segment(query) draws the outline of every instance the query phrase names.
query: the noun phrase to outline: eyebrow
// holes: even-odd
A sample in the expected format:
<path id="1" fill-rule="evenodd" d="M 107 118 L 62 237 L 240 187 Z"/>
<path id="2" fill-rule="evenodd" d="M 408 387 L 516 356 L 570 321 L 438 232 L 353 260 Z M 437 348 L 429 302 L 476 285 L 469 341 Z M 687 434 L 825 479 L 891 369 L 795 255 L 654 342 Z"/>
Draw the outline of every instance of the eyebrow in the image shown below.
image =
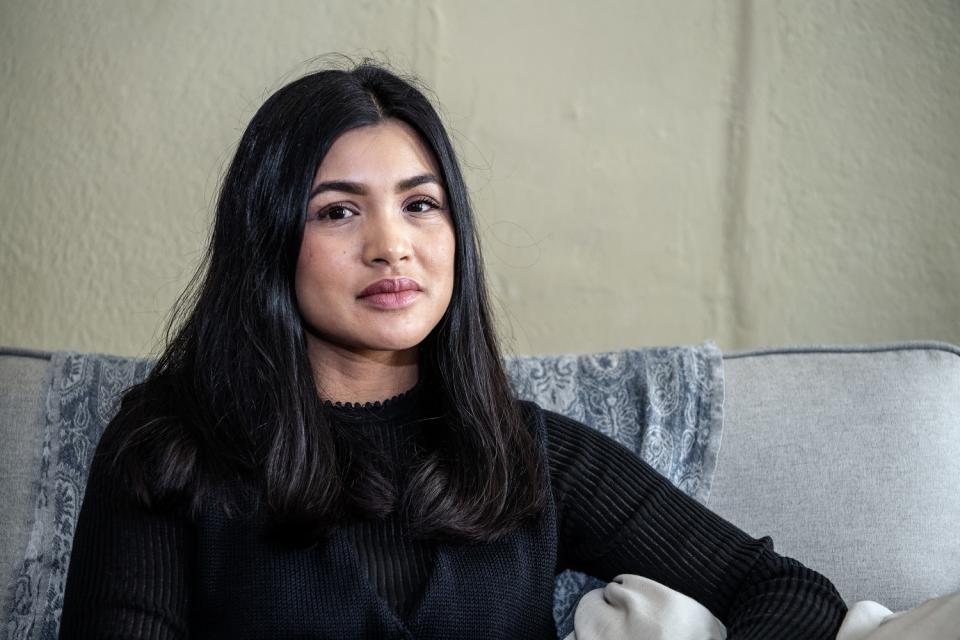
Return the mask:
<path id="1" fill-rule="evenodd" d="M 349 181 L 336 180 L 332 181 L 327 181 L 317 184 L 310 193 L 310 199 L 320 193 L 328 191 L 335 191 L 348 193 L 356 195 L 366 195 L 367 189 L 363 184 Z M 433 174 L 422 174 L 399 181 L 396 186 L 395 190 L 398 194 L 424 184 L 436 184 L 442 188 L 443 186 L 438 177 Z"/>

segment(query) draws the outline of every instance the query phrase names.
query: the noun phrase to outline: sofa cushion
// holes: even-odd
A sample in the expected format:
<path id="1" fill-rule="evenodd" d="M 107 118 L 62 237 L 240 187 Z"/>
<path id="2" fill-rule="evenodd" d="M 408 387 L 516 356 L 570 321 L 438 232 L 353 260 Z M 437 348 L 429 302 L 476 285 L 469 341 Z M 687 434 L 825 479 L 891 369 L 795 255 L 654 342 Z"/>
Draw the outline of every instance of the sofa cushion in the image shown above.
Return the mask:
<path id="1" fill-rule="evenodd" d="M 874 600 L 896 611 L 912 608 L 929 598 L 960 589 L 960 495 L 956 486 L 960 477 L 960 351 L 950 345 L 935 343 L 909 343 L 879 347 L 781 349 L 724 356 L 724 430 L 709 506 L 754 535 L 771 535 L 779 552 L 794 557 L 831 578 L 847 601 Z"/>

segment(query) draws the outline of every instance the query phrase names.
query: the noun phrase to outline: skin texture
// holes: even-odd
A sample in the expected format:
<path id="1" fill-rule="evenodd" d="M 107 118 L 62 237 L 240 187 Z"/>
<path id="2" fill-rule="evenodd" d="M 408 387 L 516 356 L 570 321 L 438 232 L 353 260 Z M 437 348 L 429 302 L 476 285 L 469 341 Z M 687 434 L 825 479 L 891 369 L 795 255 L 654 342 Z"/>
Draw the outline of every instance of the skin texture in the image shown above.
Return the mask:
<path id="1" fill-rule="evenodd" d="M 417 347 L 440 321 L 450 302 L 453 287 L 455 238 L 439 169 L 431 151 L 408 124 L 389 119 L 379 124 L 348 131 L 336 140 L 318 168 L 307 209 L 307 217 L 295 275 L 295 290 L 306 333 L 308 353 L 321 397 L 335 401 L 362 402 L 381 400 L 411 388 L 417 381 Z M 371 285 L 382 279 L 412 278 L 420 288 L 396 297 L 366 297 L 361 294 Z M 420 184 L 409 183 L 418 177 Z"/>

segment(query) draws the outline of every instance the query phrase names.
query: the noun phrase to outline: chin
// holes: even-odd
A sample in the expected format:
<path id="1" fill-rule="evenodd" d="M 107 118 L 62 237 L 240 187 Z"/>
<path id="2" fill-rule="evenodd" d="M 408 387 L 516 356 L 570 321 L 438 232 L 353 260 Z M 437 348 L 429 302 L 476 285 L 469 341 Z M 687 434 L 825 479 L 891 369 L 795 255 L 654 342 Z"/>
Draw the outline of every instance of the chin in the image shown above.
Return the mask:
<path id="1" fill-rule="evenodd" d="M 426 338 L 427 334 L 416 333 L 411 335 L 384 335 L 375 337 L 371 336 L 366 339 L 357 340 L 355 343 L 360 350 L 371 351 L 399 352 L 406 351 L 417 348 Z"/>

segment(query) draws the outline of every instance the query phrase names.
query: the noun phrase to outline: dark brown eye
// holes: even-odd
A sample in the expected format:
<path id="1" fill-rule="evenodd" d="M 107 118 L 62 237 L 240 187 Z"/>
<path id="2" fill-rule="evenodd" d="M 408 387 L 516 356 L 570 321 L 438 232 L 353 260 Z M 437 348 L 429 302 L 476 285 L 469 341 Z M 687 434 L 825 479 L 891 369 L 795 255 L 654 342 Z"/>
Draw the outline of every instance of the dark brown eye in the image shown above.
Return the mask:
<path id="1" fill-rule="evenodd" d="M 407 205 L 406 209 L 411 212 L 416 213 L 424 213 L 434 209 L 439 209 L 440 207 L 438 203 L 431 199 L 427 198 L 422 198 Z"/>
<path id="2" fill-rule="evenodd" d="M 346 207 L 339 205 L 334 205 L 321 210 L 318 216 L 319 219 L 338 220 L 343 220 L 356 214 L 353 211 Z"/>

